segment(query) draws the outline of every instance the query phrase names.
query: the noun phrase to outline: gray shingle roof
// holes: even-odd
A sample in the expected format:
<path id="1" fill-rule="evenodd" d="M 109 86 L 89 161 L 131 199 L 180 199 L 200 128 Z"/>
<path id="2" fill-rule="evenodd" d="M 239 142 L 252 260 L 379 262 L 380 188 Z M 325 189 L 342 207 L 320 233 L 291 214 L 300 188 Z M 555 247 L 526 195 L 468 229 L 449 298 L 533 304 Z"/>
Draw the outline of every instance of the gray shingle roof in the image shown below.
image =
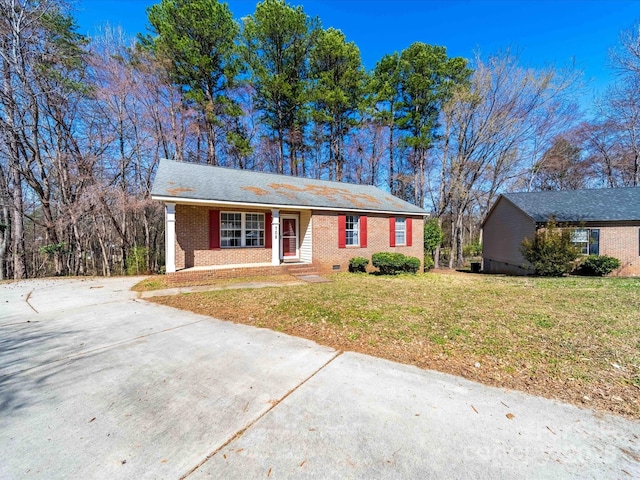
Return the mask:
<path id="1" fill-rule="evenodd" d="M 546 222 L 552 217 L 559 222 L 621 221 L 640 221 L 640 187 L 628 187 L 630 188 L 581 190 L 569 191 L 551 191 L 516 193 L 510 193 L 502 195 L 537 222 Z"/>
<path id="2" fill-rule="evenodd" d="M 165 160 L 161 160 L 156 175 L 151 192 L 152 198 L 167 201 L 176 201 L 229 202 L 241 204 L 288 207 L 305 207 L 318 209 L 380 212 L 427 215 L 426 211 L 370 185 L 360 185 L 265 173 L 216 167 L 206 165 Z"/>

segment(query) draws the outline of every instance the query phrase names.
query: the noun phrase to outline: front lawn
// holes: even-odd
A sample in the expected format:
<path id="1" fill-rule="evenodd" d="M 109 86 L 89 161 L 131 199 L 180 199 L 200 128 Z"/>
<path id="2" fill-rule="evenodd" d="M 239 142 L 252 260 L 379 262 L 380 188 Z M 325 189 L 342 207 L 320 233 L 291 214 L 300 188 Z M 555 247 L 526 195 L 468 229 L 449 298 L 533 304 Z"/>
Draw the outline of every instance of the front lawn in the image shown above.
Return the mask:
<path id="1" fill-rule="evenodd" d="M 228 320 L 272 329 L 307 338 L 340 350 L 356 351 L 420 367 L 458 375 L 490 385 L 512 388 L 640 419 L 640 279 L 570 277 L 553 279 L 494 276 L 439 272 L 425 274 L 391 277 L 360 274 L 335 274 L 330 283 L 271 288 L 216 291 L 155 298 L 152 301 Z"/>

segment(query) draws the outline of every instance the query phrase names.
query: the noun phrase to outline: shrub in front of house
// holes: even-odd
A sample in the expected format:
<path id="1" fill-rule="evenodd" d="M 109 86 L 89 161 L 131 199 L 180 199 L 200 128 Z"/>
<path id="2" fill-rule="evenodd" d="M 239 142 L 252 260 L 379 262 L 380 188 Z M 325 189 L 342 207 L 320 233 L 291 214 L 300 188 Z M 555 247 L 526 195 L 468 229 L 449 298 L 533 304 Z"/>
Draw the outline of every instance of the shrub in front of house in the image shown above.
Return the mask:
<path id="1" fill-rule="evenodd" d="M 560 277 L 569 273 L 574 269 L 575 261 L 579 254 L 571 239 L 572 230 L 558 228 L 554 221 L 549 221 L 546 228 L 538 230 L 532 239 L 527 238 L 522 242 L 521 251 L 525 259 L 533 265 L 537 275 L 544 276 Z"/>
<path id="2" fill-rule="evenodd" d="M 415 257 L 406 256 L 400 253 L 390 252 L 379 252 L 372 255 L 372 265 L 377 268 L 382 275 L 393 275 L 405 272 L 416 273 L 420 267 L 420 260 Z"/>
<path id="3" fill-rule="evenodd" d="M 409 256 L 405 256 L 405 258 L 403 266 L 403 271 L 409 273 L 415 274 L 420 268 L 421 262 L 419 261 L 421 260 L 416 257 Z"/>
<path id="4" fill-rule="evenodd" d="M 356 273 L 366 273 L 366 268 L 369 263 L 369 259 L 362 257 L 354 257 L 349 260 L 349 272 Z"/>
<path id="5" fill-rule="evenodd" d="M 616 258 L 604 255 L 600 256 L 596 255 L 588 255 L 581 263 L 575 272 L 581 275 L 598 276 L 604 276 L 609 274 L 621 266 L 621 262 Z"/>
<path id="6" fill-rule="evenodd" d="M 435 267 L 434 261 L 431 255 L 432 254 L 426 254 L 424 257 L 424 270 L 426 271 L 431 269 Z"/>
<path id="7" fill-rule="evenodd" d="M 379 252 L 372 255 L 372 265 L 379 270 L 380 273 L 386 275 L 392 275 L 401 272 L 404 255 L 399 253 L 383 252 Z"/>
<path id="8" fill-rule="evenodd" d="M 437 218 L 430 218 L 424 225 L 424 247 L 425 257 L 429 253 L 432 257 L 437 247 L 441 246 L 442 241 L 444 236 L 442 230 L 440 226 Z"/>

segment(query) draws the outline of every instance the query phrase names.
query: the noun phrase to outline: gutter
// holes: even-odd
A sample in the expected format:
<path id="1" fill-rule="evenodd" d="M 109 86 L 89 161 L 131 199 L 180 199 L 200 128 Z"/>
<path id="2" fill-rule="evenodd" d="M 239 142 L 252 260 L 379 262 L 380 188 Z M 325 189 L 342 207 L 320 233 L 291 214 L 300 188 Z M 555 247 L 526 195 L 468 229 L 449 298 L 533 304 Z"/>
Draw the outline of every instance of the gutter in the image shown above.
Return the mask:
<path id="1" fill-rule="evenodd" d="M 256 208 L 273 208 L 283 210 L 291 209 L 302 210 L 322 210 L 342 212 L 393 214 L 409 215 L 427 217 L 431 215 L 427 212 L 412 212 L 404 210 L 376 210 L 361 208 L 342 208 L 322 206 L 265 204 L 248 202 L 228 201 L 219 201 L 195 199 L 187 199 L 172 197 L 152 195 L 151 198 L 166 203 L 193 205 L 198 205 L 202 206 L 209 205 L 219 205 L 238 206 Z"/>

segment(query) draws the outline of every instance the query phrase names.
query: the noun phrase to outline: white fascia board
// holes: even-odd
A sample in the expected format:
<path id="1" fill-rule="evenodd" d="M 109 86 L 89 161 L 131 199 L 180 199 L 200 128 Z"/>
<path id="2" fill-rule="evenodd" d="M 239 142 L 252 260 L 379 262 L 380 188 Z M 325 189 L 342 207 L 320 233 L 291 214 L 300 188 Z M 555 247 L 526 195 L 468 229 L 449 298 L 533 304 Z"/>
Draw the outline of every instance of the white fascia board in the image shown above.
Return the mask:
<path id="1" fill-rule="evenodd" d="M 321 210 L 331 211 L 382 214 L 386 214 L 429 217 L 428 213 L 421 213 L 401 211 L 390 211 L 362 209 L 356 209 L 329 207 L 294 205 L 263 204 L 257 203 L 229 201 L 219 201 L 170 197 L 152 195 L 151 199 L 169 203 L 192 205 L 200 205 L 204 206 L 209 205 L 215 205 L 234 206 L 256 208 L 267 209 L 274 208 L 284 210 Z"/>

